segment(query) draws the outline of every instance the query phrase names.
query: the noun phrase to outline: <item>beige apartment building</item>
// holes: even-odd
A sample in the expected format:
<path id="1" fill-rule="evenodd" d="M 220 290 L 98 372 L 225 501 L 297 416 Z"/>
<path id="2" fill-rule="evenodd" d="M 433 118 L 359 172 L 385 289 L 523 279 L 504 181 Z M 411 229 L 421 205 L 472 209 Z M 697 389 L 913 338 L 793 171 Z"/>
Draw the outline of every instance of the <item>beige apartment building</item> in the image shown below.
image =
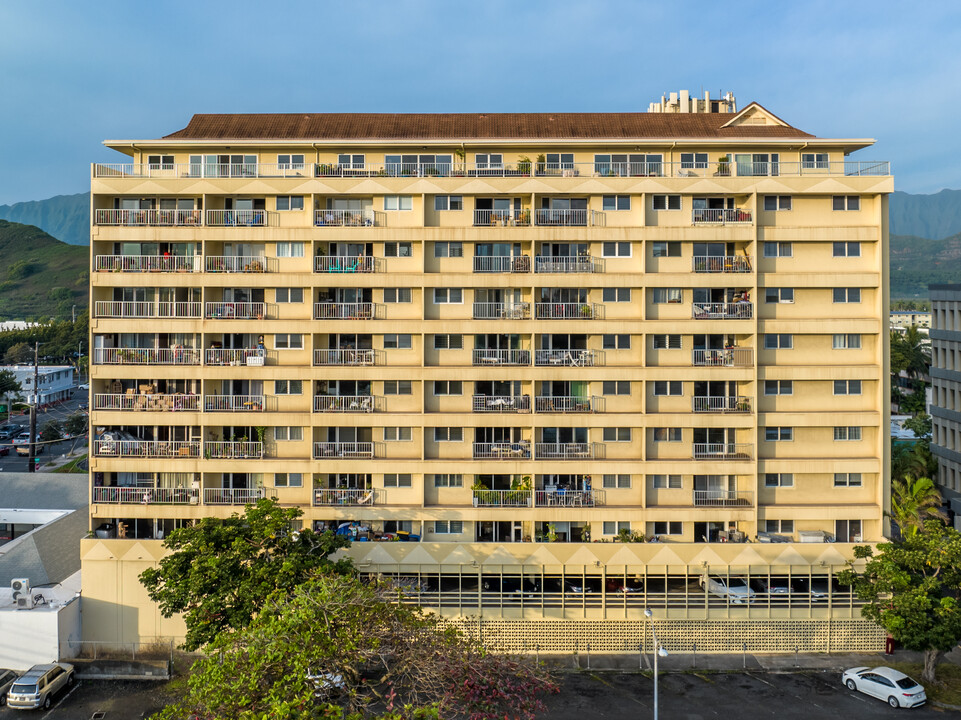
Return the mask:
<path id="1" fill-rule="evenodd" d="M 818 648 L 827 622 L 828 645 L 878 641 L 862 622 L 855 601 L 831 580 L 855 543 L 881 540 L 888 473 L 887 202 L 894 183 L 887 163 L 851 160 L 872 139 L 820 138 L 796 128 L 754 102 L 738 111 L 733 97 L 700 99 L 682 93 L 653 104 L 648 113 L 195 115 L 185 128 L 159 139 L 107 141 L 127 162 L 92 167 L 91 290 L 91 531 L 83 547 L 86 636 L 125 639 L 179 633 L 177 621 L 161 619 L 136 582 L 136 574 L 162 554 L 160 537 L 201 516 L 229 516 L 260 496 L 303 508 L 303 524 L 354 536 L 351 552 L 362 572 L 396 575 L 423 604 L 516 642 L 632 644 L 645 606 L 712 646 L 725 622 L 770 643 L 796 643 L 799 632 Z M 757 631 L 778 622 L 799 622 L 803 630 Z"/>

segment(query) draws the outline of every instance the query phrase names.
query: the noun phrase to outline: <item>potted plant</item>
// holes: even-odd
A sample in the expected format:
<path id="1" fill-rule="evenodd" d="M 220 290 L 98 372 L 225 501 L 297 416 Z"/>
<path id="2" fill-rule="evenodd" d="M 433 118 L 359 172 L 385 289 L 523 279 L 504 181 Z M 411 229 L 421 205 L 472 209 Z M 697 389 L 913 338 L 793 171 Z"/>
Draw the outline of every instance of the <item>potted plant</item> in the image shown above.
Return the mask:
<path id="1" fill-rule="evenodd" d="M 723 156 L 718 159 L 717 169 L 716 176 L 730 176 L 729 156 Z"/>
<path id="2" fill-rule="evenodd" d="M 580 306 L 579 310 L 582 317 L 589 318 L 591 315 L 591 306 L 585 303 Z"/>
<path id="3" fill-rule="evenodd" d="M 557 542 L 558 538 L 555 525 L 552 523 L 548 523 L 546 526 L 546 531 L 544 536 L 546 541 L 552 543 Z"/>
<path id="4" fill-rule="evenodd" d="M 545 174 L 546 166 L 546 158 L 545 154 L 541 153 L 536 156 L 536 161 L 535 174 L 541 175 Z"/>
<path id="5" fill-rule="evenodd" d="M 484 491 L 488 490 L 487 485 L 477 479 L 471 486 L 473 493 L 473 504 L 476 508 L 481 500 L 485 501 L 489 499 Z"/>
<path id="6" fill-rule="evenodd" d="M 531 172 L 531 159 L 527 156 L 522 156 L 518 158 L 517 170 L 520 175 L 526 176 L 530 176 Z"/>

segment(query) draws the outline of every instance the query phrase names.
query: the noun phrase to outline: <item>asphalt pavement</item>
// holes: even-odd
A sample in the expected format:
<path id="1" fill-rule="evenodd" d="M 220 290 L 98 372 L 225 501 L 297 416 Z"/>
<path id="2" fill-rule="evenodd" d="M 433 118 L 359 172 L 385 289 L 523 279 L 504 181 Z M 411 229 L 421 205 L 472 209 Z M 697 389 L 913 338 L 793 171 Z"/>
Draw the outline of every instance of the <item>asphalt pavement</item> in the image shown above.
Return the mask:
<path id="1" fill-rule="evenodd" d="M 38 413 L 37 424 L 38 431 L 49 421 L 55 419 L 62 421 L 77 412 L 81 404 L 87 404 L 88 396 L 86 391 L 76 390 L 72 398 Z M 49 471 L 53 467 L 44 467 L 48 464 L 60 465 L 69 460 L 66 456 L 74 445 L 74 440 L 44 444 L 44 451 L 40 455 L 42 469 Z M 0 472 L 29 472 L 29 457 L 17 455 L 15 448 L 11 447 L 9 453 L 0 457 Z M 25 415 L 13 415 L 7 420 L 0 422 L 0 426 L 11 424 L 20 425 L 25 431 L 29 430 L 29 414 Z M 86 452 L 86 442 L 79 439 L 76 443 L 76 452 L 82 454 Z M 10 445 L 10 440 L 0 441 L 3 445 Z"/>

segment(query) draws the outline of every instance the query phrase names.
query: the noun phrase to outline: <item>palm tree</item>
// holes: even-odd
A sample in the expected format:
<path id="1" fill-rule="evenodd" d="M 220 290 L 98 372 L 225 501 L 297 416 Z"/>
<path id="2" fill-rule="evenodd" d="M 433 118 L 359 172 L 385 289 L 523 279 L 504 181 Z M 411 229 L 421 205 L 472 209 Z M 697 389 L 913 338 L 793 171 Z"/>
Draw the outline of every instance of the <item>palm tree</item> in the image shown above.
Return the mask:
<path id="1" fill-rule="evenodd" d="M 922 528 L 925 521 L 932 519 L 946 520 L 946 516 L 941 508 L 942 500 L 940 493 L 931 478 L 925 477 L 914 478 L 909 475 L 902 479 L 893 479 L 891 489 L 891 511 L 887 514 L 898 526 L 903 534 L 913 536 Z"/>
<path id="2" fill-rule="evenodd" d="M 893 332 L 891 339 L 891 370 L 895 375 L 904 370 L 911 379 L 918 379 L 927 372 L 930 364 L 930 354 L 924 344 L 925 338 L 920 332 L 917 326 L 912 325 L 903 333 Z"/>

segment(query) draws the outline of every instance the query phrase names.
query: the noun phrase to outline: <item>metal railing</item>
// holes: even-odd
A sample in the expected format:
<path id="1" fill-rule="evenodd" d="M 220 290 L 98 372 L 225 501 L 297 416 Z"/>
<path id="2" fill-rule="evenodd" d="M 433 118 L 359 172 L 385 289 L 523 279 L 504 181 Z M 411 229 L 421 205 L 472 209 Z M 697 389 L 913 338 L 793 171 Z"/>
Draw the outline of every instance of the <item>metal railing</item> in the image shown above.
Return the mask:
<path id="1" fill-rule="evenodd" d="M 507 413 L 530 412 L 530 396 L 526 395 L 474 395 L 472 399 L 472 412 L 499 413 Z"/>
<path id="2" fill-rule="evenodd" d="M 94 214 L 94 224 L 106 226 L 199 226 L 203 224 L 202 211 L 194 209 L 95 209 Z"/>
<path id="3" fill-rule="evenodd" d="M 200 256 L 152 255 L 97 255 L 95 259 L 95 269 L 99 272 L 197 272 L 199 268 Z"/>
<path id="4" fill-rule="evenodd" d="M 266 304 L 263 302 L 207 302 L 205 305 L 205 317 L 209 319 L 262 319 L 265 315 Z"/>
<path id="5" fill-rule="evenodd" d="M 491 366 L 500 365 L 529 366 L 531 363 L 531 354 L 530 350 L 518 349 L 474 349 L 472 352 L 472 364 L 476 366 Z"/>
<path id="6" fill-rule="evenodd" d="M 473 213 L 473 225 L 481 227 L 491 226 L 498 227 L 518 227 L 529 226 L 531 223 L 531 210 L 492 209 L 475 209 Z"/>
<path id="7" fill-rule="evenodd" d="M 473 442 L 472 455 L 474 459 L 506 459 L 508 460 L 531 459 L 531 447 L 529 442 L 509 442 L 491 443 Z"/>
<path id="8" fill-rule="evenodd" d="M 533 490 L 496 490 L 474 489 L 472 499 L 474 507 L 531 507 L 533 503 Z"/>
<path id="9" fill-rule="evenodd" d="M 542 208 L 535 211 L 535 224 L 539 226 L 587 226 L 589 219 L 592 220 L 591 224 L 601 224 L 596 222 L 596 216 L 602 214 L 585 209 L 548 209 Z"/>
<path id="10" fill-rule="evenodd" d="M 196 395 L 178 393 L 172 394 L 150 393 L 143 393 L 137 394 L 130 393 L 126 394 L 94 394 L 93 399 L 93 409 L 103 411 L 198 411 L 200 407 L 200 396 Z"/>
<path id="11" fill-rule="evenodd" d="M 201 302 L 155 301 L 95 301 L 94 316 L 98 318 L 198 318 L 202 317 Z"/>
<path id="12" fill-rule="evenodd" d="M 370 209 L 321 209 L 314 212 L 314 225 L 318 227 L 374 227 L 377 223 L 376 213 Z"/>
<path id="13" fill-rule="evenodd" d="M 716 302 L 696 302 L 692 304 L 692 318 L 697 319 L 751 319 L 753 316 L 753 303 L 749 302 L 718 303 Z"/>
<path id="14" fill-rule="evenodd" d="M 204 351 L 204 359 L 206 365 L 222 366 L 229 365 L 239 366 L 243 365 L 252 366 L 260 366 L 264 365 L 266 350 L 258 348 L 209 348 Z"/>
<path id="15" fill-rule="evenodd" d="M 246 209 L 236 210 L 206 210 L 205 217 L 206 225 L 214 227 L 263 227 L 267 225 L 267 212 L 263 210 Z"/>
<path id="16" fill-rule="evenodd" d="M 313 505 L 318 506 L 336 506 L 343 505 L 356 506 L 380 504 L 384 502 L 383 495 L 385 491 L 371 489 L 329 488 L 314 488 Z"/>
<path id="17" fill-rule="evenodd" d="M 590 256 L 535 256 L 535 273 L 551 273 L 555 274 L 562 273 L 568 274 L 573 273 L 593 273 L 600 272 L 601 264 L 600 259 Z"/>
<path id="18" fill-rule="evenodd" d="M 748 507 L 752 505 L 753 492 L 747 491 L 729 490 L 719 489 L 699 490 L 695 489 L 693 492 L 693 503 L 695 506 L 708 507 Z"/>
<path id="19" fill-rule="evenodd" d="M 209 459 L 258 459 L 263 457 L 263 443 L 258 441 L 205 441 L 204 446 L 204 455 Z"/>
<path id="20" fill-rule="evenodd" d="M 95 443 L 95 455 L 102 457 L 140 457 L 173 458 L 177 457 L 190 458 L 200 458 L 201 443 L 196 441 L 125 440 L 118 440 L 98 439 Z"/>
<path id="21" fill-rule="evenodd" d="M 242 505 L 253 504 L 258 500 L 266 496 L 263 488 L 204 488 L 203 497 L 205 505 Z"/>
<path id="22" fill-rule="evenodd" d="M 330 458 L 374 458 L 374 444 L 371 442 L 315 442 L 313 445 L 313 459 Z"/>
<path id="23" fill-rule="evenodd" d="M 752 270 L 750 258 L 743 256 L 694 256 L 692 259 L 692 270 L 696 273 L 750 273 Z"/>
<path id="24" fill-rule="evenodd" d="M 536 459 L 587 459 L 595 457 L 595 443 L 585 442 L 570 442 L 568 443 L 536 443 L 535 448 L 535 455 Z"/>
<path id="25" fill-rule="evenodd" d="M 336 365 L 369 366 L 374 365 L 376 361 L 376 352 L 372 349 L 314 349 L 314 365 Z"/>
<path id="26" fill-rule="evenodd" d="M 594 366 L 599 356 L 594 350 L 579 349 L 542 349 L 535 351 L 535 365 L 542 366 L 556 366 L 585 367 Z"/>
<path id="27" fill-rule="evenodd" d="M 592 489 L 585 490 L 567 489 L 563 488 L 545 489 L 535 491 L 535 506 L 587 507 L 593 507 L 600 504 L 599 492 Z"/>
<path id="28" fill-rule="evenodd" d="M 753 348 L 724 348 L 722 349 L 696 349 L 692 351 L 692 365 L 697 366 L 722 367 L 753 367 Z"/>
<path id="29" fill-rule="evenodd" d="M 204 397 L 204 410 L 210 412 L 240 412 L 263 411 L 265 399 L 264 395 L 237 395 L 229 394 L 227 395 L 208 395 Z"/>
<path id="30" fill-rule="evenodd" d="M 177 365 L 200 365 L 200 351 L 192 348 L 94 348 L 93 364 Z"/>
<path id="31" fill-rule="evenodd" d="M 535 304 L 536 319 L 591 319 L 595 317 L 596 313 L 596 305 L 592 303 L 582 303 L 543 302 Z"/>
<path id="32" fill-rule="evenodd" d="M 526 255 L 513 256 L 506 255 L 502 256 L 473 256 L 473 273 L 529 273 L 531 269 L 530 257 Z"/>
<path id="33" fill-rule="evenodd" d="M 751 405 L 750 398 L 746 396 L 693 396 L 692 401 L 692 408 L 695 413 L 749 413 L 751 410 Z"/>
<path id="34" fill-rule="evenodd" d="M 98 504 L 174 504 L 178 505 L 197 504 L 199 499 L 199 490 L 187 487 L 173 488 L 110 487 L 93 487 L 93 503 Z"/>
<path id="35" fill-rule="evenodd" d="M 535 401 L 535 411 L 539 413 L 584 413 L 597 412 L 600 398 L 584 396 L 536 396 Z"/>
<path id="36" fill-rule="evenodd" d="M 722 459 L 745 460 L 751 459 L 753 450 L 753 445 L 748 443 L 694 443 L 692 447 L 693 455 L 694 459 Z"/>
<path id="37" fill-rule="evenodd" d="M 377 408 L 379 397 L 368 395 L 314 395 L 313 412 L 346 412 L 365 413 L 374 412 Z"/>
<path id="38" fill-rule="evenodd" d="M 205 260 L 206 272 L 243 273 L 261 273 L 266 271 L 267 267 L 266 259 L 261 256 L 207 256 Z"/>
<path id="39" fill-rule="evenodd" d="M 718 209 L 712 208 L 706 209 L 692 209 L 692 224 L 753 224 L 753 216 L 751 211 L 737 208 L 730 208 Z"/>
<path id="40" fill-rule="evenodd" d="M 371 256 L 314 256 L 314 272 L 331 274 L 354 273 L 370 273 L 375 272 L 375 259 Z"/>
<path id="41" fill-rule="evenodd" d="M 314 305 L 314 319 L 373 319 L 375 307 L 372 302 L 348 303 L 325 302 L 316 302 Z"/>
<path id="42" fill-rule="evenodd" d="M 493 302 L 475 302 L 473 305 L 473 319 L 528 319 L 530 316 L 530 303 L 522 302 L 513 303 Z"/>
<path id="43" fill-rule="evenodd" d="M 313 163 L 293 163 L 271 164 L 254 162 L 250 163 L 130 163 L 126 164 L 108 163 L 93 164 L 93 177 L 105 177 L 154 178 L 158 179 L 173 178 L 202 178 L 259 177 L 305 177 L 313 172 Z"/>

